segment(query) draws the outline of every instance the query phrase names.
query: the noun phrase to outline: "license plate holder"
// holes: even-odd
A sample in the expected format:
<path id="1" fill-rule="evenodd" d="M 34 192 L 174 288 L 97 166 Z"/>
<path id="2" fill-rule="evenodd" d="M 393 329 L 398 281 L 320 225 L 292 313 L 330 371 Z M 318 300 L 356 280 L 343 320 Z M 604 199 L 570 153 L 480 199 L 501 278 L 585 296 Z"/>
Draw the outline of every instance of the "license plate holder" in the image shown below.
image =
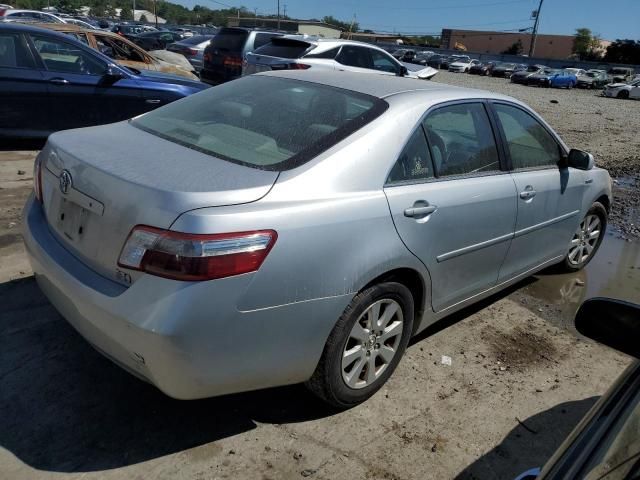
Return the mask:
<path id="1" fill-rule="evenodd" d="M 85 222 L 87 215 L 87 210 L 80 206 L 64 198 L 63 197 L 60 208 L 60 213 L 58 219 L 58 226 L 61 232 L 70 240 L 75 241 L 84 233 L 85 226 Z"/>

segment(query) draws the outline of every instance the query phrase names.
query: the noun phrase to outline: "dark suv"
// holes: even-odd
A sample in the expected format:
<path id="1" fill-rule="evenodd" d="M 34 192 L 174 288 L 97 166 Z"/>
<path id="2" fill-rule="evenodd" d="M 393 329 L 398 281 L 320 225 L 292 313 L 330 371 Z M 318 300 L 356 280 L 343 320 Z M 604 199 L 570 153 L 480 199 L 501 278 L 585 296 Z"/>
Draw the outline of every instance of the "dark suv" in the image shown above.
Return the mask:
<path id="1" fill-rule="evenodd" d="M 283 35 L 285 32 L 229 27 L 220 30 L 205 49 L 203 59 L 203 68 L 200 73 L 202 81 L 215 85 L 240 77 L 242 73 L 242 64 L 246 54 L 270 42 L 272 38 Z"/>

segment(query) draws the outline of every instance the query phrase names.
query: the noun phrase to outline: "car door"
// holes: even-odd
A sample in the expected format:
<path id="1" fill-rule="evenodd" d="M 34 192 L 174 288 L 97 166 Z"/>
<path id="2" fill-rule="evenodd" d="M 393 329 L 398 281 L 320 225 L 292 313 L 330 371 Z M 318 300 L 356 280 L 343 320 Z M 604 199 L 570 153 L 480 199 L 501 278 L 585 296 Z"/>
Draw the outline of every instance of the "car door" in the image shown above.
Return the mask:
<path id="1" fill-rule="evenodd" d="M 140 88 L 136 80 L 128 77 L 123 72 L 123 78 L 115 80 L 106 78 L 107 64 L 89 50 L 78 43 L 66 41 L 58 37 L 39 34 L 31 34 L 31 39 L 41 67 L 41 72 L 48 86 L 51 108 L 51 130 L 60 130 L 108 123 L 128 118 L 144 110 L 144 102 Z"/>
<path id="2" fill-rule="evenodd" d="M 632 87 L 629 93 L 629 97 L 635 99 L 640 99 L 640 81 L 636 81 L 632 83 L 631 82 Z"/>
<path id="3" fill-rule="evenodd" d="M 513 181 L 508 172 L 502 165 L 493 131 L 485 105 L 481 100 L 443 105 L 432 109 L 416 128 L 390 173 L 384 189 L 397 232 L 409 250 L 425 264 L 431 276 L 432 304 L 435 311 L 441 311 L 490 288 L 496 284 L 500 267 L 508 251 L 516 218 L 516 193 Z"/>
<path id="4" fill-rule="evenodd" d="M 501 102 L 492 102 L 511 168 L 511 175 L 515 183 L 518 194 L 517 203 L 517 218 L 513 242 L 500 273 L 500 281 L 528 271 L 544 263 L 562 258 L 568 250 L 570 241 L 581 220 L 580 215 L 587 179 L 584 171 L 561 166 L 566 152 L 552 132 L 530 112 L 518 105 Z"/>
<path id="5" fill-rule="evenodd" d="M 48 121 L 50 113 L 50 100 L 48 95 L 47 84 L 42 73 L 38 70 L 24 34 L 7 29 L 0 31 L 0 137 L 6 137 L 45 138 L 49 132 Z"/>

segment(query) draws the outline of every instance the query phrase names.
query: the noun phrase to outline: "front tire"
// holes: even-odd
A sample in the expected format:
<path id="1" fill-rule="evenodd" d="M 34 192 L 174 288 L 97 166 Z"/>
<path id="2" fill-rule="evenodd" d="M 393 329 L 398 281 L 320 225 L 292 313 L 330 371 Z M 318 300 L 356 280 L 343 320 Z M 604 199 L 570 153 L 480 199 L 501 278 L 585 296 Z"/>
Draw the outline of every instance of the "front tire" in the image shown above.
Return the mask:
<path id="1" fill-rule="evenodd" d="M 560 265 L 562 270 L 566 272 L 574 272 L 582 269 L 589 263 L 596 253 L 603 239 L 607 224 L 608 216 L 605 208 L 600 202 L 595 202 L 589 210 L 576 231 L 570 243 L 569 250 L 563 261 Z"/>
<path id="2" fill-rule="evenodd" d="M 617 98 L 622 99 L 628 99 L 629 97 L 629 92 L 626 90 L 622 90 L 617 94 Z"/>
<path id="3" fill-rule="evenodd" d="M 372 286 L 357 294 L 340 317 L 329 336 L 320 360 L 313 375 L 306 383 L 308 389 L 327 403 L 342 409 L 354 406 L 368 399 L 381 388 L 396 368 L 409 342 L 413 329 L 414 304 L 412 295 L 408 288 L 397 282 L 387 282 Z"/>

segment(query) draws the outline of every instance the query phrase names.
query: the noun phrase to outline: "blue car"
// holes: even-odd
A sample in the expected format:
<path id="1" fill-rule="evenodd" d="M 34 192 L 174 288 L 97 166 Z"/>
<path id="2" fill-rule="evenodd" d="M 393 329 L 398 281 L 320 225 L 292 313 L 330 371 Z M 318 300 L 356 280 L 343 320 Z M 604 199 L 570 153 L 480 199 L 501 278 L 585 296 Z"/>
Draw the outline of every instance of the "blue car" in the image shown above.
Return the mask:
<path id="1" fill-rule="evenodd" d="M 572 89 L 577 83 L 577 79 L 576 75 L 566 70 L 554 69 L 548 69 L 546 68 L 541 71 L 528 77 L 527 80 L 527 84 L 531 86 L 532 85 L 545 87 L 564 88 Z"/>
<path id="2" fill-rule="evenodd" d="M 55 131 L 115 122 L 130 118 L 205 89 L 208 85 L 173 75 L 148 71 L 143 72 L 116 65 L 108 57 L 67 35 L 31 26 L 14 23 L 2 23 L 0 27 L 0 143 L 7 144 L 9 140 L 31 140 L 42 141 Z"/>

